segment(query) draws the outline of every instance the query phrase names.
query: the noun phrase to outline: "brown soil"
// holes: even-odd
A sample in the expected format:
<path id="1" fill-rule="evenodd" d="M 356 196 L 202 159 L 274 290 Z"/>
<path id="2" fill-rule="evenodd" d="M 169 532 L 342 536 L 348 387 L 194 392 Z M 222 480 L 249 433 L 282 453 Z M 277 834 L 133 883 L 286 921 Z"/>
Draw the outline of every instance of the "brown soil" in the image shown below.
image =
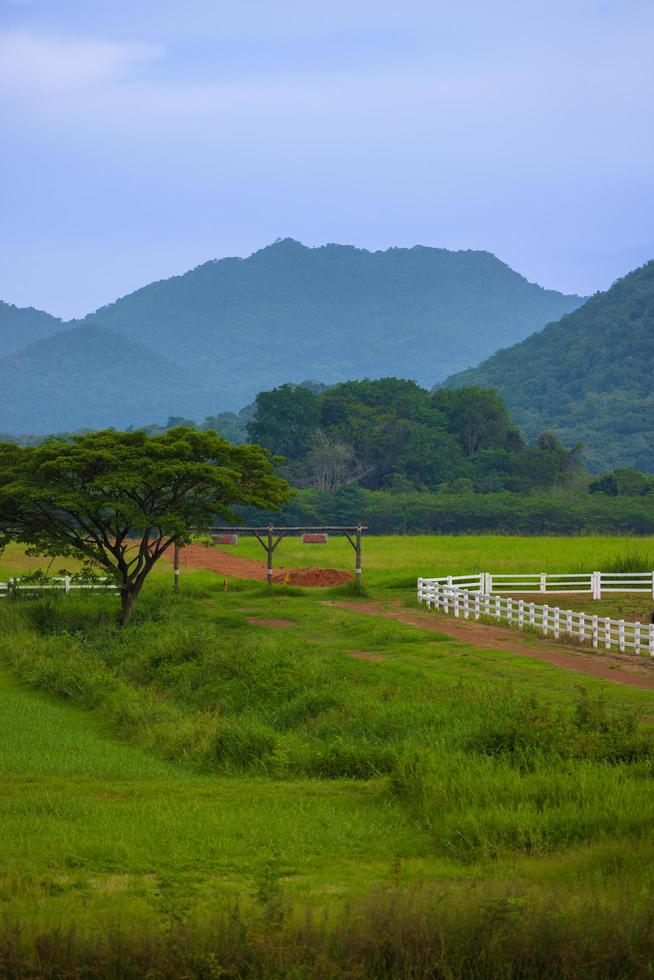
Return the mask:
<path id="1" fill-rule="evenodd" d="M 384 656 L 378 653 L 352 650 L 353 651 L 348 651 L 348 655 L 353 658 L 356 659 L 368 661 L 378 661 L 386 659 Z"/>
<path id="2" fill-rule="evenodd" d="M 248 617 L 247 620 L 250 624 L 272 628 L 282 628 L 297 625 L 294 621 L 283 619 L 272 619 L 252 617 Z"/>
<path id="3" fill-rule="evenodd" d="M 654 690 L 654 664 L 649 660 L 637 659 L 633 656 L 590 652 L 582 648 L 543 638 L 537 640 L 537 645 L 530 645 L 517 630 L 506 627 L 483 624 L 468 620 L 452 618 L 420 610 L 403 610 L 399 608 L 386 608 L 377 602 L 360 602 L 330 601 L 323 604 L 341 607 L 354 612 L 394 619 L 399 622 L 449 636 L 462 642 L 469 643 L 482 650 L 497 650 L 509 652 L 551 663 L 561 668 L 601 679 L 626 685 Z"/>
<path id="4" fill-rule="evenodd" d="M 180 549 L 180 568 L 210 570 L 227 577 L 250 579 L 261 581 L 266 581 L 266 566 L 264 562 L 242 557 L 211 547 L 193 544 Z M 352 580 L 353 576 L 349 573 L 338 570 L 314 568 L 295 569 L 277 568 L 272 575 L 274 583 L 310 587 L 323 587 L 344 584 Z"/>

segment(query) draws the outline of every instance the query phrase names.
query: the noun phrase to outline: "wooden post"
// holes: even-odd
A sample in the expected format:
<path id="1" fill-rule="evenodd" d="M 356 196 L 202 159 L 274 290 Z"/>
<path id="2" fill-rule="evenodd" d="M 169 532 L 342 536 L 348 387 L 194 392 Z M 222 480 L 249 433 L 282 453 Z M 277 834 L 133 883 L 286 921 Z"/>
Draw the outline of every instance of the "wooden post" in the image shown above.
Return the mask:
<path id="1" fill-rule="evenodd" d="M 174 547 L 173 572 L 174 578 L 174 591 L 177 592 L 179 591 L 179 575 L 180 577 L 179 560 L 180 550 L 178 542 L 175 542 Z"/>
<path id="2" fill-rule="evenodd" d="M 274 550 L 273 541 L 273 530 L 272 526 L 268 526 L 266 551 L 267 549 L 267 584 L 268 592 L 272 595 L 273 587 L 273 554 Z"/>
<path id="3" fill-rule="evenodd" d="M 358 592 L 361 587 L 361 576 L 362 572 L 361 565 L 361 529 L 359 526 L 356 531 L 355 560 L 355 580 L 357 588 Z"/>

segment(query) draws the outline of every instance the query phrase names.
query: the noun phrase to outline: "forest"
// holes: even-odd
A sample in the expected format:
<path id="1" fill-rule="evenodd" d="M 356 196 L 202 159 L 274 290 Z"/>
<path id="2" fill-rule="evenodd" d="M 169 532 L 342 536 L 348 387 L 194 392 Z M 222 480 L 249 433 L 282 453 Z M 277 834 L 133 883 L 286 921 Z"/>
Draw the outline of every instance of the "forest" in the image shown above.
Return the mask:
<path id="1" fill-rule="evenodd" d="M 594 473 L 608 468 L 633 466 L 650 472 L 654 471 L 652 451 L 652 421 L 654 417 L 654 389 L 650 367 L 654 353 L 654 260 L 616 281 L 608 291 L 596 294 L 578 309 L 512 347 L 499 351 L 477 367 L 453 376 L 445 383 L 446 387 L 490 386 L 498 391 L 525 433 L 532 439 L 545 428 L 554 430 L 565 443 L 584 442 L 587 465 Z"/>
<path id="2" fill-rule="evenodd" d="M 159 434 L 180 426 L 218 432 L 233 443 L 259 443 L 274 457 L 276 472 L 295 488 L 294 500 L 278 514 L 243 509 L 243 517 L 256 522 L 266 519 L 305 524 L 364 521 L 375 533 L 416 532 L 601 533 L 654 533 L 654 475 L 623 466 L 595 476 L 586 468 L 583 442 L 567 448 L 551 430 L 528 442 L 496 390 L 476 386 L 428 391 L 414 382 L 391 377 L 378 380 L 352 381 L 330 386 L 315 382 L 288 384 L 262 393 L 239 413 L 225 412 L 205 418 L 204 422 L 173 415 L 164 423 L 144 427 L 147 434 Z M 25 444 L 70 438 L 67 434 L 25 437 Z"/>

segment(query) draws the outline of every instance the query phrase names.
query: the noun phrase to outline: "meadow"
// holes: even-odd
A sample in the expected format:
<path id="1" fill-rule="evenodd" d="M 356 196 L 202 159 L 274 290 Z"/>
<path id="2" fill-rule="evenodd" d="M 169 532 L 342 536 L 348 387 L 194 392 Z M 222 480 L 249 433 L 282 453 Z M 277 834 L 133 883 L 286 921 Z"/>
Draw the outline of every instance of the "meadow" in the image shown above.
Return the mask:
<path id="1" fill-rule="evenodd" d="M 278 587 L 271 598 L 260 583 L 224 580 L 209 572 L 186 572 L 179 597 L 171 593 L 169 564 L 153 575 L 128 629 L 116 627 L 116 598 L 73 595 L 0 604 L 0 909 L 0 975 L 11 977 L 485 977 L 650 977 L 654 960 L 653 854 L 654 690 L 621 686 L 503 651 L 483 651 L 440 634 L 328 604 L 344 592 Z M 411 603 L 417 574 L 489 570 L 574 570 L 647 561 L 652 539 L 368 538 L 364 547 L 366 582 L 373 599 Z M 278 550 L 280 564 L 349 567 L 354 554 L 345 541 L 313 548 L 289 539 Z M 13 547 L 0 557 L 0 580 L 32 563 Z M 256 542 L 244 541 L 237 552 L 259 558 Z"/>
<path id="2" fill-rule="evenodd" d="M 363 573 L 368 586 L 414 589 L 417 577 L 424 576 L 489 571 L 498 573 L 542 571 L 559 572 L 651 570 L 654 566 L 654 537 L 588 536 L 570 537 L 489 535 L 372 535 L 363 539 Z M 299 537 L 288 537 L 282 541 L 275 553 L 275 565 L 291 567 L 329 567 L 351 571 L 354 567 L 354 550 L 344 538 L 332 535 L 326 545 L 304 545 Z M 266 555 L 255 538 L 241 536 L 238 545 L 223 549 L 237 555 L 260 560 Z"/>

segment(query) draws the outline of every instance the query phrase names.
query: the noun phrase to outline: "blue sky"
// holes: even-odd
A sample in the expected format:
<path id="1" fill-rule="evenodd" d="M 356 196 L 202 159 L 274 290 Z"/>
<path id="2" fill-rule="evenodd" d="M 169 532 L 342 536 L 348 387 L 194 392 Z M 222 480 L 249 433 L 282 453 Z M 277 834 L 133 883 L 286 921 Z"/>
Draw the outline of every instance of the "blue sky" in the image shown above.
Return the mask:
<path id="1" fill-rule="evenodd" d="M 654 255 L 654 4 L 649 0 L 346 0 L 184 0 L 0 0 L 0 223 L 0 298 L 65 316 L 81 315 L 147 282 L 184 271 L 209 258 L 248 254 L 279 237 L 291 236 L 311 245 L 337 241 L 373 249 L 417 244 L 490 250 L 532 280 L 570 292 L 591 293 Z"/>

